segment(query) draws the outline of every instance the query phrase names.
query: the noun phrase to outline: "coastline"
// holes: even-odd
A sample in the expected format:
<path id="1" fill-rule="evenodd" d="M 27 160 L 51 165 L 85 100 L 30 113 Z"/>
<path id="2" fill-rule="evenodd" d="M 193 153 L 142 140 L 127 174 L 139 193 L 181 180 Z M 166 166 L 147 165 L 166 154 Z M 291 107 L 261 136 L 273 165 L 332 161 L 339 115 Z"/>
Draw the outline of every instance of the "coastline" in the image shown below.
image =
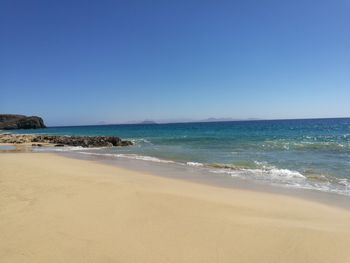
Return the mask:
<path id="1" fill-rule="evenodd" d="M 264 182 L 260 182 L 251 178 L 246 178 L 234 177 L 218 173 L 214 174 L 204 169 L 199 170 L 198 167 L 183 165 L 177 163 L 159 162 L 152 162 L 144 160 L 121 158 L 117 158 L 105 156 L 84 155 L 70 151 L 65 152 L 50 152 L 56 155 L 79 160 L 85 160 L 118 168 L 122 168 L 130 171 L 148 174 L 159 177 L 166 178 L 221 188 L 235 190 L 243 190 L 261 193 L 267 193 L 288 196 L 293 198 L 297 198 L 308 201 L 317 202 L 321 204 L 342 208 L 350 211 L 350 197 L 342 194 L 321 191 L 313 189 L 291 188 Z"/>
<path id="2" fill-rule="evenodd" d="M 40 141 L 49 135 L 57 140 L 55 136 L 73 137 L 78 136 L 117 136 L 133 143 L 130 147 L 117 148 L 113 147 L 89 147 L 85 148 L 75 147 L 75 140 L 70 140 L 73 148 L 52 149 L 52 151 L 69 151 L 100 156 L 110 156 L 116 159 L 127 159 L 146 160 L 152 162 L 177 163 L 181 165 L 194 166 L 202 170 L 209 170 L 213 175 L 223 174 L 229 177 L 246 179 L 251 177 L 255 181 L 273 185 L 280 185 L 287 188 L 315 190 L 328 193 L 333 193 L 350 196 L 350 165 L 349 161 L 350 151 L 350 135 L 349 131 L 350 119 L 324 119 L 320 120 L 287 120 L 281 121 L 245 122 L 206 123 L 143 125 L 104 125 L 98 126 L 52 127 L 36 130 L 16 131 L 15 134 L 20 134 L 16 140 L 10 138 L 3 141 L 25 141 L 34 135 Z M 22 138 L 24 131 L 28 134 Z"/>
<path id="3" fill-rule="evenodd" d="M 18 144 L 8 143 L 0 143 L 0 153 L 47 153 L 71 159 L 84 160 L 106 165 L 116 168 L 121 168 L 135 172 L 143 173 L 166 178 L 185 181 L 222 188 L 244 190 L 282 195 L 303 199 L 307 201 L 314 201 L 323 204 L 333 206 L 350 210 L 350 200 L 349 196 L 334 192 L 322 191 L 314 189 L 289 187 L 279 184 L 273 184 L 269 182 L 261 181 L 251 178 L 233 177 L 224 173 L 215 173 L 211 172 L 205 167 L 199 167 L 195 165 L 187 165 L 171 161 L 159 159 L 147 156 L 142 156 L 121 158 L 117 158 L 113 155 L 108 155 L 93 154 L 83 151 L 79 148 L 74 150 L 75 147 L 54 147 L 56 144 L 48 143 L 42 143 L 42 147 L 33 146 L 32 143 L 22 143 Z M 2 149 L 1 147 L 11 147 Z"/>
<path id="4" fill-rule="evenodd" d="M 0 241 L 0 262 L 129 262 L 342 262 L 350 261 L 347 245 L 350 241 L 350 211 L 336 207 L 312 201 L 274 193 L 267 193 L 243 189 L 231 189 L 162 177 L 87 160 L 78 160 L 49 153 L 1 153 L 0 229 L 3 237 Z"/>
<path id="5" fill-rule="evenodd" d="M 127 147 L 83 147 L 75 147 L 76 143 L 68 147 L 53 147 L 52 151 L 70 151 L 87 155 L 93 155 L 118 159 L 133 159 L 153 162 L 176 163 L 183 166 L 193 166 L 201 170 L 208 170 L 215 176 L 222 174 L 226 176 L 245 180 L 249 179 L 269 185 L 277 185 L 283 188 L 304 189 L 350 196 L 350 163 L 348 162 L 350 154 L 350 136 L 348 128 L 350 119 L 330 119 L 328 120 L 295 120 L 275 121 L 272 126 L 271 121 L 257 122 L 182 124 L 137 125 L 113 125 L 62 127 L 52 127 L 36 130 L 16 131 L 14 137 L 19 135 L 18 142 L 35 135 L 40 141 L 46 137 L 64 136 L 64 138 L 78 136 L 116 136 L 131 141 L 134 145 Z M 46 147 L 37 147 L 34 151 L 46 151 Z M 24 133 L 28 134 L 21 139 Z"/>

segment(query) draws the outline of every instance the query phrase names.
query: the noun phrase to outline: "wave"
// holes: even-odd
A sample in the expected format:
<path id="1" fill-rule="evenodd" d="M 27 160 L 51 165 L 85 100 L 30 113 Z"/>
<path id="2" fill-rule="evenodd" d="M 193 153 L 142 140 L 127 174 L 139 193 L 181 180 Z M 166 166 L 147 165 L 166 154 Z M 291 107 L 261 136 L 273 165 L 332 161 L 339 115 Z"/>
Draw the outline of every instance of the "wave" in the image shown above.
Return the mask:
<path id="1" fill-rule="evenodd" d="M 0 128 L 0 134 L 5 135 L 9 134 L 13 134 L 11 131 L 7 130 L 1 130 Z"/>
<path id="2" fill-rule="evenodd" d="M 253 165 L 245 167 L 241 165 L 237 166 L 236 165 L 222 164 L 211 164 L 207 166 L 215 169 L 210 171 L 217 173 L 226 173 L 232 176 L 248 176 L 256 178 L 265 179 L 273 179 L 282 181 L 293 180 L 297 179 L 299 180 L 305 180 L 306 177 L 304 175 L 297 171 L 286 169 L 281 169 L 274 166 L 259 162 L 255 161 Z"/>
<path id="3" fill-rule="evenodd" d="M 344 143 L 336 142 L 319 142 L 301 141 L 297 142 L 293 141 L 281 141 L 275 140 L 277 141 L 266 141 L 261 144 L 261 147 L 265 149 L 272 150 L 288 150 L 311 151 L 327 151 L 342 152 L 346 152 L 350 151 L 350 142 L 342 142 Z"/>
<path id="4" fill-rule="evenodd" d="M 53 147 L 47 146 L 49 147 L 44 147 L 38 148 L 36 147 L 32 149 L 32 151 L 37 152 L 68 152 L 73 151 L 84 150 L 84 148 L 80 146 L 71 146 L 57 147 Z"/>
<path id="5" fill-rule="evenodd" d="M 190 166 L 198 167 L 202 167 L 205 165 L 203 163 L 197 162 L 187 162 L 186 164 Z"/>
<path id="6" fill-rule="evenodd" d="M 59 152 L 70 152 L 86 155 L 105 157 L 121 158 L 144 161 L 157 163 L 183 165 L 187 166 L 191 169 L 199 169 L 214 174 L 225 174 L 233 177 L 237 177 L 243 179 L 253 179 L 253 180 L 279 186 L 286 187 L 315 190 L 326 192 L 330 192 L 350 196 L 350 183 L 348 179 L 326 175 L 318 174 L 317 171 L 308 170 L 303 172 L 277 167 L 266 162 L 261 162 L 257 161 L 234 164 L 216 163 L 205 163 L 193 161 L 183 162 L 175 162 L 177 161 L 163 159 L 152 156 L 123 153 L 105 153 L 93 152 L 90 150 L 101 150 L 101 148 L 63 147 L 62 148 L 52 147 L 51 150 Z M 46 147 L 35 149 L 37 151 L 47 151 Z"/>
<path id="7" fill-rule="evenodd" d="M 250 165 L 243 165 L 223 164 L 217 163 L 209 164 L 198 162 L 192 162 L 194 161 L 183 163 L 177 162 L 170 160 L 162 159 L 155 157 L 151 156 L 134 154 L 116 153 L 97 153 L 88 151 L 81 147 L 66 147 L 68 148 L 61 151 L 70 151 L 72 150 L 78 153 L 87 155 L 112 157 L 117 158 L 122 158 L 153 162 L 162 163 L 171 163 L 185 165 L 192 167 L 200 167 L 207 168 L 210 172 L 219 173 L 224 173 L 229 174 L 232 176 L 244 176 L 263 177 L 271 179 L 276 179 L 282 181 L 288 180 L 299 179 L 303 180 L 307 177 L 296 171 L 285 169 L 280 169 L 268 164 L 264 162 L 259 162 L 255 161 Z M 80 151 L 83 149 L 85 151 Z"/>
<path id="8" fill-rule="evenodd" d="M 84 151 L 99 150 L 105 148 L 103 147 L 93 147 L 85 148 L 81 146 L 69 146 L 59 147 L 50 146 L 46 147 L 36 148 L 31 149 L 35 152 L 48 152 L 46 151 L 53 152 L 69 152 L 74 151 L 72 152 L 80 151 Z"/>
<path id="9" fill-rule="evenodd" d="M 124 140 L 128 140 L 132 142 L 137 145 L 138 144 L 151 144 L 151 141 L 148 140 L 144 138 L 136 138 L 138 139 L 132 138 L 127 138 Z"/>
<path id="10" fill-rule="evenodd" d="M 255 165 L 261 168 L 243 168 L 239 166 L 223 164 L 219 164 L 209 165 L 209 167 L 216 168 L 218 169 L 211 169 L 210 172 L 218 174 L 227 174 L 233 177 L 238 177 L 242 179 L 252 179 L 259 181 L 267 182 L 273 185 L 276 185 L 284 187 L 302 189 L 315 190 L 324 192 L 335 193 L 343 195 L 350 196 L 350 181 L 346 178 L 342 178 L 307 172 L 308 173 L 303 173 L 293 170 L 277 168 L 264 162 L 257 162 L 256 160 Z"/>
<path id="11" fill-rule="evenodd" d="M 138 160 L 155 162 L 160 163 L 175 163 L 174 161 L 161 159 L 155 157 L 149 156 L 140 155 L 134 154 L 119 154 L 105 153 L 101 153 L 83 152 L 77 152 L 81 154 L 82 154 L 98 156 L 104 156 L 120 158 L 124 158 Z"/>

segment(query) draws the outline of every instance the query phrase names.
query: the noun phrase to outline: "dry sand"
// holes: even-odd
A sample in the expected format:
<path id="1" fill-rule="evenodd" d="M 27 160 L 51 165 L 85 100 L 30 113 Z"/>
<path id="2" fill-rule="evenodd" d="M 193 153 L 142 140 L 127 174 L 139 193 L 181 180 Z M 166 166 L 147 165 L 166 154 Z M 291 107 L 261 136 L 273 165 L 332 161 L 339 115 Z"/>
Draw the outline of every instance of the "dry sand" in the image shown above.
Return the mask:
<path id="1" fill-rule="evenodd" d="M 1 153 L 0 158 L 0 262 L 46 262 L 153 262 L 200 263 L 228 262 L 295 263 L 307 262 L 346 263 L 350 262 L 350 211 L 288 196 L 242 190 L 225 189 L 173 179 L 158 177 L 88 161 L 71 159 L 47 153 Z"/>

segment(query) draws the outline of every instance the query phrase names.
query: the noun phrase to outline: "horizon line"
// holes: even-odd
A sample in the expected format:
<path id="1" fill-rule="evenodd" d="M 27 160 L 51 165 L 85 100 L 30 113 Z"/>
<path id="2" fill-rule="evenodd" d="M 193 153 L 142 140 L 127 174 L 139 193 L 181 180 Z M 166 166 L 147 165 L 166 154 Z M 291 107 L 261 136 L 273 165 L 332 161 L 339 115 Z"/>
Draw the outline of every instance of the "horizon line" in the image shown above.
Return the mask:
<path id="1" fill-rule="evenodd" d="M 269 121 L 277 121 L 300 120 L 316 120 L 339 119 L 350 119 L 350 116 L 345 117 L 321 117 L 299 118 L 286 118 L 266 119 L 254 118 L 242 119 L 222 120 L 218 120 L 221 118 L 209 118 L 201 120 L 184 121 L 164 122 L 159 122 L 151 120 L 147 120 L 147 121 L 151 121 L 155 123 L 141 123 L 145 121 L 140 121 L 121 123 L 116 123 L 96 124 L 74 125 L 65 125 L 51 126 L 47 126 L 48 128 L 71 127 L 97 126 L 103 126 L 126 125 L 152 125 L 175 124 L 179 124 L 202 123 L 211 123 L 234 122 L 247 122 L 252 121 L 250 122 Z M 211 121 L 208 119 L 219 119 L 215 121 L 215 120 Z M 224 119 L 226 118 L 222 118 L 220 119 Z"/>

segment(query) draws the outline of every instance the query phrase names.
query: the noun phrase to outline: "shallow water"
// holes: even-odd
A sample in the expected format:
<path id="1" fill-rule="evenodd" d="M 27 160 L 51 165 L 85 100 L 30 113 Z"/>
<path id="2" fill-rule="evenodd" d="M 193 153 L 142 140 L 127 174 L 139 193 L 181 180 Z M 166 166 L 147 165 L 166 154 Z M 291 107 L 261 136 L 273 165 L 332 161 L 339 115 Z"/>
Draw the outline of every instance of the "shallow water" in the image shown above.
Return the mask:
<path id="1" fill-rule="evenodd" d="M 248 178 L 267 183 L 292 188 L 314 189 L 325 192 L 333 192 L 350 196 L 350 118 L 342 119 L 286 120 L 262 121 L 250 121 L 203 123 L 128 125 L 116 125 L 65 127 L 50 128 L 41 130 L 26 130 L 25 133 L 39 133 L 69 135 L 114 135 L 134 141 L 135 145 L 130 147 L 122 147 L 86 149 L 68 147 L 63 149 L 48 149 L 55 151 L 73 151 L 79 154 L 111 157 L 117 159 L 134 159 L 169 164 L 186 165 L 215 174 L 220 174 L 238 178 Z"/>
<path id="2" fill-rule="evenodd" d="M 9 151 L 16 150 L 16 147 L 11 145 L 0 145 L 0 151 Z"/>

